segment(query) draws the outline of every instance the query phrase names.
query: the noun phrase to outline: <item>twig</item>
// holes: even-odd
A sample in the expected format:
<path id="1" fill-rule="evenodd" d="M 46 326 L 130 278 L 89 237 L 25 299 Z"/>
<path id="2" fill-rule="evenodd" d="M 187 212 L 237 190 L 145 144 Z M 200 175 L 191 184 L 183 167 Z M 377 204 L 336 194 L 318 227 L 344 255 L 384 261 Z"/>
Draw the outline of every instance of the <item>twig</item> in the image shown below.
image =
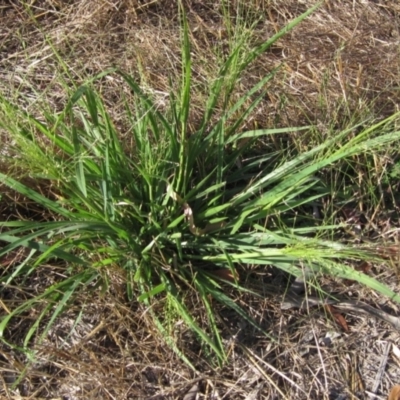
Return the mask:
<path id="1" fill-rule="evenodd" d="M 379 368 L 376 375 L 372 390 L 373 393 L 376 393 L 381 382 L 386 366 L 390 347 L 390 343 L 386 341 L 386 344 Z"/>

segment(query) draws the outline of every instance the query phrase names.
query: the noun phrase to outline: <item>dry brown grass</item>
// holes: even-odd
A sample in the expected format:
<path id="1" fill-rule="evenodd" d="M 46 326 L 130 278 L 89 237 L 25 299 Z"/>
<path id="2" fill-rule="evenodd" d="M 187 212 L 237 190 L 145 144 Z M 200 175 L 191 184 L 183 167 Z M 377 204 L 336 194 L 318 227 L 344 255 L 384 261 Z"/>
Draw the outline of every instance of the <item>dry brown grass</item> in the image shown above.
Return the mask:
<path id="1" fill-rule="evenodd" d="M 51 330 L 43 343 L 38 347 L 35 362 L 30 363 L 16 351 L 4 345 L 0 346 L 1 396 L 6 399 L 185 399 L 348 399 L 385 398 L 391 386 L 399 381 L 399 334 L 383 323 L 360 315 L 347 315 L 350 333 L 345 333 L 321 311 L 281 310 L 279 300 L 267 293 L 264 300 L 242 297 L 236 299 L 258 321 L 279 339 L 276 343 L 259 337 L 242 321 L 219 309 L 221 329 L 229 351 L 229 362 L 221 370 L 209 364 L 202 349 L 196 347 L 192 335 L 179 326 L 174 327 L 178 343 L 199 370 L 195 373 L 167 348 L 148 318 L 143 304 L 127 304 L 119 275 L 108 270 L 113 286 L 106 295 L 79 299 Z M 45 99 L 56 109 L 62 108 L 67 95 L 61 82 L 80 81 L 113 65 L 131 73 L 158 96 L 161 108 L 169 89 L 169 78 L 180 74 L 180 27 L 175 0 L 31 0 L 2 2 L 0 6 L 0 91 L 19 98 L 26 108 L 35 111 L 36 102 Z M 259 78 L 272 70 L 281 61 L 284 65 L 271 85 L 267 97 L 248 126 L 296 126 L 311 122 L 330 129 L 334 127 L 340 129 L 369 116 L 379 119 L 400 109 L 400 3 L 396 0 L 327 0 L 320 9 L 251 66 L 236 88 L 242 93 Z M 218 64 L 217 51 L 226 51 L 230 44 L 229 32 L 224 24 L 219 0 L 185 0 L 193 47 L 194 71 L 197 87 L 193 94 L 194 111 L 191 117 L 194 125 L 200 116 L 206 84 L 214 75 Z M 252 15 L 263 16 L 254 33 L 254 42 L 265 40 L 291 19 L 313 4 L 312 0 L 246 0 L 245 5 L 249 19 Z M 115 117 L 123 125 L 120 103 L 120 82 L 111 79 L 103 81 L 101 90 Z M 381 301 L 354 284 L 348 286 L 336 282 L 336 291 L 348 292 L 377 304 Z M 40 284 L 40 277 L 31 277 L 29 282 L 23 282 L 16 302 L 33 295 Z M 24 316 L 10 328 L 10 334 L 18 340 L 27 328 L 27 322 L 36 318 L 33 314 Z M 395 289 L 396 285 L 394 272 L 379 266 L 375 272 Z M 299 136 L 293 135 L 290 139 L 301 151 L 306 145 Z M 52 265 L 48 279 L 56 279 L 59 271 Z M 24 377 L 16 389 L 10 386 L 22 372 Z M 3 291 L 0 301 L 3 313 L 8 312 L 2 301 L 9 300 Z M 8 218 L 13 211 L 2 208 L 2 218 Z M 55 49 L 66 64 L 61 64 L 55 55 Z M 240 0 L 230 0 L 233 10 Z M 383 376 L 377 373 L 382 362 Z M 266 274 L 263 278 L 267 282 L 272 278 Z M 3 144 L 8 140 L 3 131 Z"/>

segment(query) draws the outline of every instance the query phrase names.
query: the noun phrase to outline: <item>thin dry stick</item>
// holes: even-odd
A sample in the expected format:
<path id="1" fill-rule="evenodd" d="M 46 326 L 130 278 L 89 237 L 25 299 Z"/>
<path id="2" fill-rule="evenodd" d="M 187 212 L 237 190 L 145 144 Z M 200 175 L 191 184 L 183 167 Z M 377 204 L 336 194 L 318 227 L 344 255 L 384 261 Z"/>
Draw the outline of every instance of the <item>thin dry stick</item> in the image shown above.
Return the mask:
<path id="1" fill-rule="evenodd" d="M 331 304 L 340 309 L 347 312 L 353 312 L 356 314 L 362 314 L 372 316 L 388 323 L 397 330 L 400 331 L 400 317 L 391 315 L 384 311 L 369 305 L 361 301 L 351 300 L 340 298 L 340 296 L 332 295 L 332 298 L 327 298 L 323 299 L 311 296 L 304 297 L 293 293 L 288 292 L 282 300 L 281 309 L 286 310 L 292 308 L 298 308 L 302 309 L 313 306 L 322 306 L 327 304 Z"/>
<path id="2" fill-rule="evenodd" d="M 387 364 L 389 351 L 391 346 L 389 342 L 386 342 L 384 353 L 382 357 L 380 365 L 375 378 L 374 384 L 372 390 L 373 393 L 376 393 L 380 384 Z"/>

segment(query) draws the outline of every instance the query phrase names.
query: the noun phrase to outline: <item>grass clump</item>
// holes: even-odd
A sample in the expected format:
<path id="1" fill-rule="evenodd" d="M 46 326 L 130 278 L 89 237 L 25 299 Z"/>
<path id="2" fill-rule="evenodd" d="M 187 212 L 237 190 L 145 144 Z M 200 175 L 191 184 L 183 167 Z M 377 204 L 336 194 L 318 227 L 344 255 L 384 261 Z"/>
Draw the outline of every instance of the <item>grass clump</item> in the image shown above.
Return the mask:
<path id="1" fill-rule="evenodd" d="M 132 77 L 118 70 L 106 71 L 75 91 L 61 114 L 45 111 L 41 120 L 0 97 L 1 126 L 14 140 L 12 152 L 17 155 L 12 161 L 9 153 L 2 153 L 2 164 L 8 165 L 6 172 L 0 174 L 1 182 L 40 205 L 53 218 L 44 222 L 23 220 L 1 222 L 0 240 L 5 244 L 0 253 L 4 256 L 21 247 L 28 248 L 29 254 L 22 262 L 4 270 L 0 280 L 5 288 L 52 262 L 62 266 L 62 278 L 45 288 L 41 294 L 28 299 L 10 310 L 0 323 L 0 335 L 7 342 L 7 325 L 16 317 L 37 306 L 40 314 L 27 332 L 22 348 L 27 349 L 33 336 L 45 337 L 55 320 L 71 302 L 77 291 L 100 289 L 106 293 L 111 283 L 109 271 L 116 269 L 125 276 L 127 299 L 137 299 L 146 305 L 167 342 L 190 365 L 190 360 L 180 351 L 171 332 L 169 317 L 179 318 L 195 332 L 201 343 L 213 352 L 222 363 L 226 358 L 213 301 L 232 309 L 256 328 L 262 330 L 229 295 L 221 284 L 221 280 L 240 291 L 247 291 L 240 279 L 248 265 L 272 265 L 294 276 L 301 275 L 304 263 L 312 271 L 356 280 L 398 301 L 400 297 L 376 280 L 356 271 L 340 261 L 371 256 L 373 249 L 361 249 L 324 239 L 324 233 L 331 233 L 337 226 L 319 225 L 303 211 L 331 191 L 318 173 L 336 162 L 383 147 L 399 139 L 400 132 L 394 129 L 395 115 L 350 135 L 354 127 L 339 133 L 313 148 L 286 160 L 283 152 L 259 153 L 255 142 L 261 137 L 292 131 L 308 133 L 316 129 L 312 127 L 242 131 L 243 124 L 264 98 L 266 84 L 274 75 L 274 70 L 240 98 L 235 100 L 232 95 L 236 83 L 248 66 L 282 36 L 308 16 L 315 9 L 310 9 L 264 43 L 243 53 L 243 41 L 238 39 L 210 87 L 202 119 L 196 127 L 190 125 L 192 73 L 188 27 L 183 17 L 182 38 L 182 76 L 179 90 L 171 91 L 167 108 L 161 112 L 150 95 L 146 94 Z M 124 105 L 131 145 L 122 139 L 100 95 L 91 83 L 108 75 L 120 78 L 127 89 Z M 25 176 L 53 186 L 55 196 L 45 196 L 18 177 Z M 200 323 L 190 309 L 189 299 L 191 292 L 200 298 L 207 323 Z M 165 299 L 170 315 L 159 315 L 152 306 Z"/>

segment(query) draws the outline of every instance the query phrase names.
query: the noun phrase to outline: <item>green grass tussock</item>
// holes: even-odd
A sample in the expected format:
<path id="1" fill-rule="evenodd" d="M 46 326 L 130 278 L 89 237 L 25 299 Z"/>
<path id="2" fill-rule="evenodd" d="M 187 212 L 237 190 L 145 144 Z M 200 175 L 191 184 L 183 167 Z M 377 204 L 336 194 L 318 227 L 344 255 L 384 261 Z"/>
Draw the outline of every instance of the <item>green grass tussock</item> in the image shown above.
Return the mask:
<path id="1" fill-rule="evenodd" d="M 0 126 L 14 140 L 10 150 L 1 154 L 1 162 L 8 169 L 0 175 L 2 183 L 38 204 L 51 216 L 51 220 L 41 221 L 18 220 L 1 222 L 0 240 L 5 244 L 0 251 L 0 258 L 22 247 L 27 248 L 30 254 L 21 262 L 3 271 L 0 281 L 6 287 L 54 262 L 63 267 L 62 279 L 45 288 L 42 293 L 12 308 L 0 323 L 0 337 L 7 342 L 7 324 L 33 307 L 38 307 L 39 313 L 24 339 L 25 350 L 35 335 L 44 338 L 56 319 L 69 306 L 78 290 L 107 290 L 112 283 L 107 270 L 118 269 L 125 275 L 127 300 L 136 298 L 147 307 L 168 344 L 190 365 L 190 360 L 180 351 L 163 315 L 158 314 L 153 307 L 158 301 L 166 301 L 173 315 L 193 330 L 203 345 L 215 354 L 221 363 L 227 358 L 214 310 L 213 301 L 232 309 L 257 329 L 263 330 L 230 296 L 220 280 L 239 291 L 247 291 L 242 279 L 248 266 L 274 266 L 294 276 L 303 275 L 302 264 L 316 274 L 325 274 L 358 281 L 400 303 L 400 297 L 383 284 L 349 266 L 345 261 L 377 257 L 374 249 L 328 240 L 339 227 L 310 217 L 309 208 L 332 191 L 319 173 L 338 162 L 386 148 L 400 139 L 400 132 L 396 127 L 400 113 L 367 125 L 354 135 L 355 127 L 340 131 L 313 147 L 290 157 L 284 151 L 267 154 L 257 151 L 257 140 L 286 132 L 315 133 L 316 127 L 308 126 L 279 129 L 258 129 L 243 131 L 242 126 L 266 95 L 268 81 L 274 78 L 275 71 L 264 77 L 240 98 L 232 97 L 233 90 L 241 75 L 255 59 L 314 11 L 315 7 L 298 17 L 267 41 L 243 53 L 248 35 L 236 41 L 210 86 L 201 121 L 194 127 L 190 124 L 192 86 L 191 45 L 188 25 L 182 15 L 182 71 L 179 90 L 170 92 L 166 110 L 160 111 L 151 95 L 144 93 L 137 81 L 119 69 L 105 71 L 74 91 L 61 113 L 53 113 L 45 108 L 41 119 L 26 112 L 3 96 L 0 100 Z M 124 112 L 128 127 L 123 139 L 94 83 L 105 76 L 121 81 L 121 91 L 125 93 Z M 200 322 L 193 314 L 186 300 L 189 292 L 200 297 L 207 323 Z M 54 187 L 54 196 L 46 196 L 23 180 L 27 177 Z M 216 114 L 216 106 L 223 111 Z"/>

